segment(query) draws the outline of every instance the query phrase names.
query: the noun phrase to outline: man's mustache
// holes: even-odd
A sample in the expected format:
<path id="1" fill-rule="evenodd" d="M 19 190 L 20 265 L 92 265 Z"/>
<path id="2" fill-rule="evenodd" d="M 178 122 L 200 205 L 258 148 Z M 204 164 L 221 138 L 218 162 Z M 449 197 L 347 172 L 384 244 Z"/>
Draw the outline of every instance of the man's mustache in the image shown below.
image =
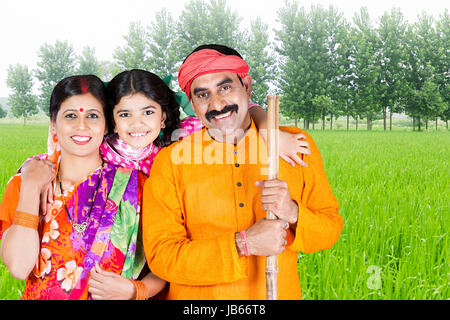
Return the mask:
<path id="1" fill-rule="evenodd" d="M 230 111 L 233 111 L 237 113 L 239 108 L 237 104 L 232 104 L 234 105 L 229 105 L 224 107 L 223 109 L 219 111 L 215 110 L 212 110 L 206 113 L 205 116 L 208 121 L 211 121 L 212 118 L 219 115 L 227 113 Z"/>

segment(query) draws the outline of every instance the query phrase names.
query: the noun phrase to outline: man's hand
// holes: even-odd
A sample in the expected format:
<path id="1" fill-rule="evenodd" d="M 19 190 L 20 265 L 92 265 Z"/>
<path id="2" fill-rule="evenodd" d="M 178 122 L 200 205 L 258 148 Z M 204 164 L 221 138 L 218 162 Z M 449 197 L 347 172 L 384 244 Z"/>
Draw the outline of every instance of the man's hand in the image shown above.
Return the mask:
<path id="1" fill-rule="evenodd" d="M 133 283 L 129 280 L 117 274 L 103 270 L 96 264 L 91 270 L 90 274 L 90 278 L 88 282 L 89 287 L 89 291 L 91 295 L 94 300 L 130 300 L 134 299 L 136 295 L 136 291 Z"/>
<path id="2" fill-rule="evenodd" d="M 262 209 L 266 211 L 270 211 L 280 219 L 287 221 L 291 226 L 296 224 L 298 219 L 298 206 L 296 202 L 292 200 L 289 192 L 288 186 L 286 182 L 282 180 L 275 179 L 271 180 L 257 181 L 255 184 L 262 189 L 261 192 L 261 197 Z"/>
<path id="3" fill-rule="evenodd" d="M 286 240 L 285 222 L 281 220 L 268 220 L 263 218 L 258 221 L 246 231 L 247 244 L 249 255 L 264 256 L 278 255 L 285 250 Z M 241 239 L 236 242 L 237 249 L 240 256 L 244 255 Z"/>

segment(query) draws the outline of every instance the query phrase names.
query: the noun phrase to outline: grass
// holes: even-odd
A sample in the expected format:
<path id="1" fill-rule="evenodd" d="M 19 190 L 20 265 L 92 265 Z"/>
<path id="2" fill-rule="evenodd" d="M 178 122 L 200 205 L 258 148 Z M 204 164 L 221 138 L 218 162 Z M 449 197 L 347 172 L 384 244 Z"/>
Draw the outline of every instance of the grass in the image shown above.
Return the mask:
<path id="1" fill-rule="evenodd" d="M 2 198 L 7 183 L 11 177 L 17 170 L 26 158 L 33 155 L 45 152 L 48 132 L 48 124 L 33 124 L 24 126 L 21 124 L 1 123 L 0 126 L 0 195 Z M 0 262 L 0 299 L 9 300 L 20 299 L 24 286 L 24 282 L 16 280 L 9 275 L 8 271 L 4 265 Z"/>
<path id="2" fill-rule="evenodd" d="M 311 132 L 321 151 L 328 178 L 340 205 L 340 211 L 345 223 L 340 239 L 331 250 L 312 254 L 299 254 L 300 279 L 304 299 L 449 299 L 449 226 L 450 136 L 449 132 L 341 132 L 327 132 L 316 131 Z"/>
<path id="3" fill-rule="evenodd" d="M 437 131 L 417 132 L 398 130 L 390 132 L 376 131 L 309 131 L 319 146 L 330 183 L 340 205 L 340 211 L 345 223 L 340 239 L 331 250 L 310 254 L 299 253 L 299 271 L 303 299 L 449 299 L 449 230 L 450 132 L 442 130 Z M 42 152 L 46 150 L 47 127 L 46 123 L 26 125 L 1 123 L 0 128 L 0 196 L 2 196 L 7 182 L 11 176 L 28 156 Z M 12 278 L 0 263 L 0 299 L 20 299 L 23 283 Z"/>

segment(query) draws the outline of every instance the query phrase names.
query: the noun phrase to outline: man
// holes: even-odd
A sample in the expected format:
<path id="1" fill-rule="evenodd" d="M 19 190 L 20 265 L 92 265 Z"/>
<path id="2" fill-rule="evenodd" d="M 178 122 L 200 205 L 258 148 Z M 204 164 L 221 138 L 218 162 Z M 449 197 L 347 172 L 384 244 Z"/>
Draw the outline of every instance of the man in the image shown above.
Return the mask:
<path id="1" fill-rule="evenodd" d="M 190 100 L 196 114 L 206 128 L 162 150 L 155 159 L 150 176 L 144 187 L 143 204 L 143 238 L 146 257 L 152 272 L 171 283 L 167 299 L 265 299 L 265 256 L 278 255 L 278 299 L 300 299 L 301 295 L 297 265 L 298 251 L 310 253 L 331 248 L 338 239 L 343 226 L 342 218 L 338 213 L 338 205 L 325 174 L 319 150 L 310 136 L 298 128 L 280 128 L 285 131 L 305 133 L 311 149 L 311 156 L 305 156 L 308 167 L 293 167 L 280 159 L 278 180 L 267 181 L 264 174 L 267 167 L 267 149 L 248 113 L 252 79 L 248 74 L 249 66 L 233 49 L 216 45 L 206 45 L 198 48 L 186 58 L 179 72 L 179 84 Z M 266 210 L 271 210 L 279 220 L 265 220 Z"/>

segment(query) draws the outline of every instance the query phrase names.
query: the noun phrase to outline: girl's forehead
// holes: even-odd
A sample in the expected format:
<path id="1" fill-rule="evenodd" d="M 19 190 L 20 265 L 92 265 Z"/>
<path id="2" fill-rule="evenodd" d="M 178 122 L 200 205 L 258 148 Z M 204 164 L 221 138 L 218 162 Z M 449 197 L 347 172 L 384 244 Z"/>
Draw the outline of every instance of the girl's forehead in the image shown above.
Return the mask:
<path id="1" fill-rule="evenodd" d="M 124 108 L 128 109 L 126 110 L 133 109 L 139 109 L 144 108 L 150 106 L 152 106 L 156 108 L 161 108 L 160 104 L 154 100 L 148 97 L 142 93 L 136 93 L 122 97 L 118 104 L 115 106 L 114 110 L 118 110 Z"/>

